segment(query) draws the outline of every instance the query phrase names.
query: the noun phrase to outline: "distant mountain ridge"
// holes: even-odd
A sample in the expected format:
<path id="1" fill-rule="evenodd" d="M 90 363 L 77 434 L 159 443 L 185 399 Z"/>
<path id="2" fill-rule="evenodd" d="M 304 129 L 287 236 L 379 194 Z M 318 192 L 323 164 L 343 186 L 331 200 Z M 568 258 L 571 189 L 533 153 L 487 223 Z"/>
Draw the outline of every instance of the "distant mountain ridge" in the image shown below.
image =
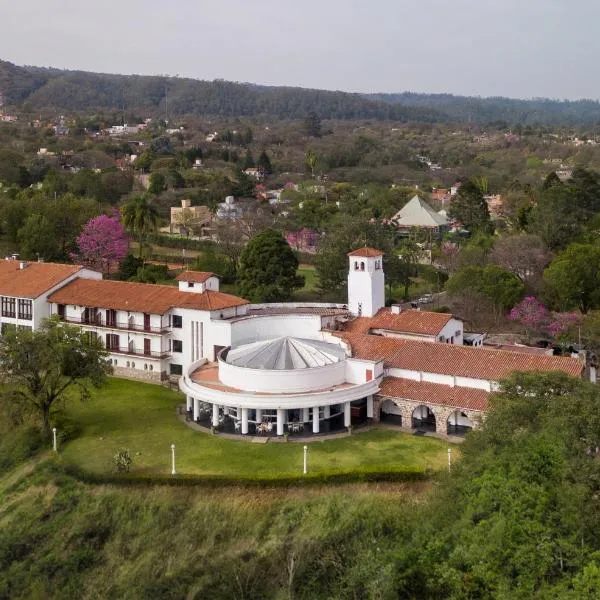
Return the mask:
<path id="1" fill-rule="evenodd" d="M 408 92 L 393 94 L 362 94 L 291 87 L 280 87 L 231 82 L 221 80 L 209 81 L 174 77 L 107 74 L 16 65 L 0 60 L 0 88 L 5 104 L 21 106 L 33 111 L 44 109 L 88 112 L 126 109 L 130 112 L 142 112 L 146 114 L 164 114 L 166 90 L 168 94 L 169 115 L 191 115 L 229 118 L 238 117 L 264 116 L 285 119 L 302 119 L 312 110 L 324 119 L 373 119 L 403 122 L 488 124 L 501 121 L 508 125 L 589 126 L 600 125 L 600 103 L 592 100 L 564 101 L 545 99 L 521 100 L 506 98 L 483 98 L 456 96 L 449 94 L 420 94 Z"/>

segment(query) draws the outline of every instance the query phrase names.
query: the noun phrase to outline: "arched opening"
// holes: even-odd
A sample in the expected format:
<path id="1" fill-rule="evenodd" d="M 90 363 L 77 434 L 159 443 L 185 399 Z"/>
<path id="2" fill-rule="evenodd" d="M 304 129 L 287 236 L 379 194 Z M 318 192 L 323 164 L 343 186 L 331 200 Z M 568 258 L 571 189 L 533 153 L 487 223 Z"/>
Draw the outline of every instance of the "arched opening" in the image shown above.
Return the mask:
<path id="1" fill-rule="evenodd" d="M 382 402 L 381 408 L 381 420 L 384 422 L 397 425 L 402 426 L 402 409 L 395 404 L 391 399 L 387 399 Z"/>
<path id="2" fill-rule="evenodd" d="M 448 435 L 453 435 L 462 436 L 464 435 L 473 428 L 473 423 L 463 411 L 456 410 L 449 416 L 447 424 L 447 431 Z"/>
<path id="3" fill-rule="evenodd" d="M 360 266 L 360 270 L 363 271 L 365 270 L 365 263 L 361 261 Z"/>
<path id="4" fill-rule="evenodd" d="M 412 412 L 412 428 L 424 431 L 436 431 L 436 419 L 434 414 L 426 405 L 420 405 Z"/>

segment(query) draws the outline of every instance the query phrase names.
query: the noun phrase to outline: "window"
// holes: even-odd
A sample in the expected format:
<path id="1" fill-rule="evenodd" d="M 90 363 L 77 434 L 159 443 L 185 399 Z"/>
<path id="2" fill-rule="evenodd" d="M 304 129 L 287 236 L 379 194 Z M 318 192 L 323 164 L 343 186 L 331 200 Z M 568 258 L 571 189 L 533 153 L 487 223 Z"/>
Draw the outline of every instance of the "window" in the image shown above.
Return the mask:
<path id="1" fill-rule="evenodd" d="M 115 334 L 107 334 L 106 337 L 106 348 L 109 350 L 119 350 L 119 335 Z"/>
<path id="2" fill-rule="evenodd" d="M 6 317 L 15 318 L 15 298 L 2 297 L 2 316 Z"/>
<path id="3" fill-rule="evenodd" d="M 95 341 L 97 337 L 97 332 L 93 331 L 87 331 L 86 334 L 86 336 L 88 343 L 93 344 Z"/>
<path id="4" fill-rule="evenodd" d="M 356 260 L 354 264 L 354 269 L 357 270 L 359 269 L 358 264 L 358 263 Z"/>
<path id="5" fill-rule="evenodd" d="M 186 282 L 188 283 L 188 288 L 194 288 L 194 282 L 188 281 L 190 282 Z"/>
<path id="6" fill-rule="evenodd" d="M 126 364 L 127 368 L 129 368 L 131 363 L 129 362 L 131 361 L 127 361 Z"/>
<path id="7" fill-rule="evenodd" d="M 144 370 L 148 370 L 148 364 L 146 363 L 144 363 Z"/>
<path id="8" fill-rule="evenodd" d="M 362 262 L 360 264 L 360 270 L 363 271 L 365 270 L 365 264 L 366 263 Z"/>
<path id="9" fill-rule="evenodd" d="M 172 351 L 175 352 L 181 353 L 183 349 L 183 342 L 180 340 L 173 340 L 172 343 Z"/>
<path id="10" fill-rule="evenodd" d="M 152 371 L 153 371 L 153 366 L 151 363 L 149 366 L 149 370 Z"/>
<path id="11" fill-rule="evenodd" d="M 177 315 L 173 315 L 172 318 L 172 324 L 173 328 L 182 328 L 182 316 Z"/>
<path id="12" fill-rule="evenodd" d="M 170 374 L 173 375 L 182 375 L 182 365 L 178 364 L 170 364 Z"/>
<path id="13" fill-rule="evenodd" d="M 459 331 L 458 329 L 455 333 L 455 337 L 460 337 L 461 333 L 460 329 Z"/>
<path id="14" fill-rule="evenodd" d="M 18 299 L 18 319 L 31 320 L 32 318 L 32 300 L 22 299 Z"/>

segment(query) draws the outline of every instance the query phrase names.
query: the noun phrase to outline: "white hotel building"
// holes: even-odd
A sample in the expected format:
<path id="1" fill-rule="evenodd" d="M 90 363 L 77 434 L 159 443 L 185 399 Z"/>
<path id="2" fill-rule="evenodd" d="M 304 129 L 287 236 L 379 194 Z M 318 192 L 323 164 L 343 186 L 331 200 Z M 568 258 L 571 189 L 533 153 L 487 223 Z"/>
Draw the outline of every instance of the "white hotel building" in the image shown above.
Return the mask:
<path id="1" fill-rule="evenodd" d="M 189 418 L 204 426 L 245 435 L 261 432 L 273 435 L 311 435 L 339 430 L 370 420 L 387 419 L 409 429 L 433 430 L 441 434 L 461 432 L 475 426 L 487 408 L 487 396 L 497 388 L 497 382 L 514 371 L 562 371 L 580 378 L 585 366 L 577 359 L 463 346 L 463 322 L 449 314 L 384 307 L 383 253 L 364 247 L 349 254 L 348 304 L 251 304 L 241 298 L 220 292 L 218 278 L 210 273 L 187 271 L 178 276 L 178 287 L 103 280 L 100 274 L 72 265 L 0 261 L 1 328 L 11 325 L 38 327 L 42 318 L 52 314 L 103 339 L 116 375 L 156 382 L 178 376 L 180 390 L 186 395 Z M 31 318 L 25 319 L 25 304 L 31 303 Z"/>

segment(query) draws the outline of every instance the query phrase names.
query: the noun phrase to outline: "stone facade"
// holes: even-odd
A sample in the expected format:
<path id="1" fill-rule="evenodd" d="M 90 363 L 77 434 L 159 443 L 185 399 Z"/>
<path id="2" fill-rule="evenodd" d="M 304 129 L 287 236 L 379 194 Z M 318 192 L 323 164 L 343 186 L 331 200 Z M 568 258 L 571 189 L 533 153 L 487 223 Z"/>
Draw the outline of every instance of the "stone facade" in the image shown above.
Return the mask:
<path id="1" fill-rule="evenodd" d="M 464 414 L 473 424 L 473 428 L 478 428 L 483 420 L 484 415 L 483 411 L 473 410 L 442 405 L 430 404 L 408 399 L 398 398 L 384 398 L 392 401 L 401 411 L 402 425 L 402 429 L 412 429 L 412 419 L 413 413 L 418 406 L 427 406 L 435 416 L 436 422 L 436 433 L 445 435 L 447 433 L 448 419 L 457 410 Z M 379 414 L 381 408 L 381 400 L 380 398 L 377 406 Z"/>
<path id="2" fill-rule="evenodd" d="M 162 381 L 161 372 L 155 370 L 151 371 L 132 368 L 120 367 L 113 367 L 113 376 L 150 383 L 161 384 Z"/>

